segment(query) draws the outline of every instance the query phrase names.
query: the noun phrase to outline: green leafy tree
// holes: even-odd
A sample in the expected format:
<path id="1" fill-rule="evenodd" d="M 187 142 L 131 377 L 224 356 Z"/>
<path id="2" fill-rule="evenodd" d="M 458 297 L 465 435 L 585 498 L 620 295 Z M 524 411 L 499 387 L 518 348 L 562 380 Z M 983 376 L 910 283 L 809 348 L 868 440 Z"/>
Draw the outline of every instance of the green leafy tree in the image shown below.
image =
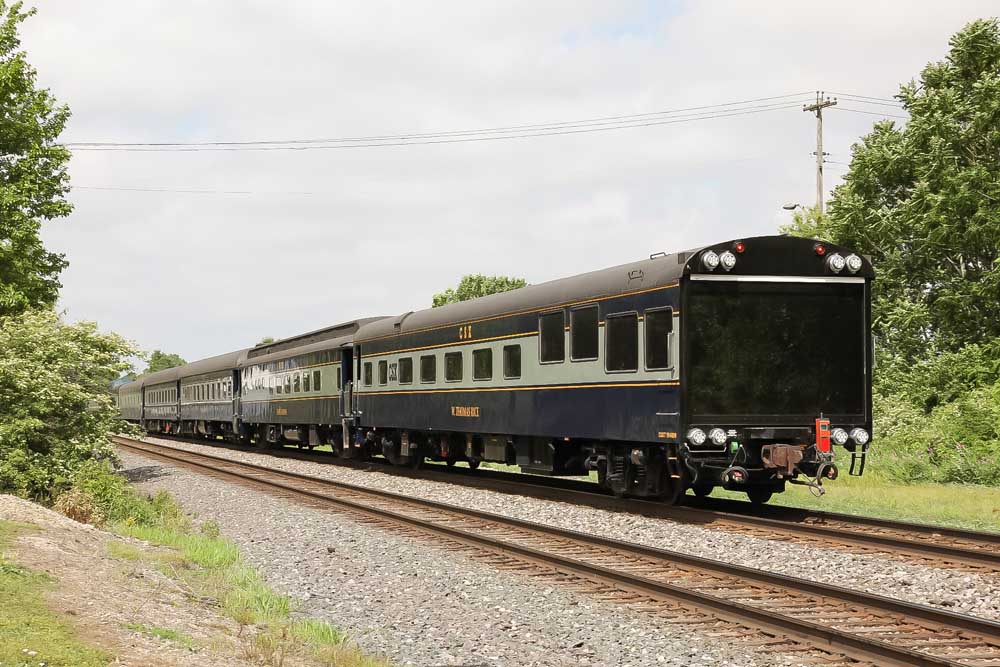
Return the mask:
<path id="1" fill-rule="evenodd" d="M 146 369 L 143 374 L 148 374 L 184 365 L 187 363 L 183 358 L 175 354 L 168 354 L 158 350 L 154 350 L 151 355 Z"/>
<path id="2" fill-rule="evenodd" d="M 463 276 L 457 288 L 450 288 L 433 296 L 432 306 L 436 307 L 468 300 L 492 294 L 504 292 L 524 287 L 528 284 L 524 279 L 501 276 L 486 276 L 479 274 Z"/>
<path id="3" fill-rule="evenodd" d="M 118 335 L 100 333 L 94 323 L 85 322 L 66 324 L 52 310 L 29 310 L 16 316 L 0 317 L 0 493 L 10 493 L 47 501 L 67 484 L 73 473 L 83 462 L 98 458 L 113 458 L 114 452 L 108 434 L 127 429 L 121 422 L 108 389 L 109 382 L 131 366 L 129 358 L 138 351 Z"/>
<path id="4" fill-rule="evenodd" d="M 70 115 L 68 107 L 58 105 L 48 90 L 36 88 L 36 71 L 29 65 L 18 36 L 18 26 L 35 11 L 24 11 L 21 2 L 10 3 L 0 0 L 0 315 L 15 314 L 34 306 L 50 306 L 55 303 L 60 285 L 58 276 L 67 263 L 61 254 L 47 252 L 38 236 L 42 222 L 68 215 L 73 208 L 64 198 L 69 189 L 67 170 L 70 152 L 56 143 Z"/>
<path id="5" fill-rule="evenodd" d="M 257 346 L 270 344 L 275 342 L 274 337 L 269 336 L 265 336 L 256 344 Z"/>
<path id="6" fill-rule="evenodd" d="M 952 37 L 946 59 L 926 65 L 918 79 L 902 86 L 898 96 L 911 118 L 902 128 L 891 121 L 880 122 L 852 149 L 853 159 L 843 184 L 835 189 L 827 217 L 810 212 L 797 217 L 792 233 L 823 237 L 870 255 L 879 271 L 874 290 L 874 324 L 884 350 L 906 365 L 933 352 L 956 351 L 970 343 L 990 345 L 1000 336 L 1000 134 L 1000 25 L 995 19 L 974 21 Z"/>

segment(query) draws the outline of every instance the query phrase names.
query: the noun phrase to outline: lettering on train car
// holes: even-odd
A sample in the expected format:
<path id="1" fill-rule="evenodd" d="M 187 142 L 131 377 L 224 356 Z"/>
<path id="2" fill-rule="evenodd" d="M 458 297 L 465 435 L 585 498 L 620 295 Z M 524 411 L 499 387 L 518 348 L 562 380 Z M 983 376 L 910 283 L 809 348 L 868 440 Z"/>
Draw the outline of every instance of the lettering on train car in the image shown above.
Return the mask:
<path id="1" fill-rule="evenodd" d="M 451 406 L 451 415 L 458 417 L 480 417 L 480 406 Z"/>

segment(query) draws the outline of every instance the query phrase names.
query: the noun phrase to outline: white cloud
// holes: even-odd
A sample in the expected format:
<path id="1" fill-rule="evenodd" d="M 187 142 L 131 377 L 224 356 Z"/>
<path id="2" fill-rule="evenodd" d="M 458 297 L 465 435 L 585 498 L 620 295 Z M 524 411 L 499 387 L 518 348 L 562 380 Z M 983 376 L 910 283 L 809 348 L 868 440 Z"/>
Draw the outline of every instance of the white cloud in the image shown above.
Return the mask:
<path id="1" fill-rule="evenodd" d="M 47 226 L 46 241 L 69 257 L 62 302 L 72 317 L 93 319 L 150 347 L 174 351 L 191 359 L 251 344 L 264 335 L 284 336 L 357 316 L 395 313 L 426 306 L 432 295 L 473 271 L 514 274 L 535 282 L 721 239 L 774 232 L 786 201 L 812 201 L 814 120 L 795 109 L 766 114 L 640 129 L 515 141 L 294 153 L 77 153 L 71 168 L 76 185 L 244 190 L 262 193 L 310 191 L 317 194 L 200 195 L 76 190 L 72 218 Z M 825 5 L 797 2 L 561 3 L 76 2 L 42 1 L 25 34 L 25 45 L 43 83 L 74 110 L 66 140 L 189 140 L 324 137 L 461 129 L 641 112 L 816 89 L 889 96 L 928 61 L 943 57 L 949 36 L 969 20 L 995 12 L 994 2 L 842 2 Z M 835 160 L 848 161 L 850 144 L 869 128 L 874 117 L 830 111 L 825 146 Z"/>

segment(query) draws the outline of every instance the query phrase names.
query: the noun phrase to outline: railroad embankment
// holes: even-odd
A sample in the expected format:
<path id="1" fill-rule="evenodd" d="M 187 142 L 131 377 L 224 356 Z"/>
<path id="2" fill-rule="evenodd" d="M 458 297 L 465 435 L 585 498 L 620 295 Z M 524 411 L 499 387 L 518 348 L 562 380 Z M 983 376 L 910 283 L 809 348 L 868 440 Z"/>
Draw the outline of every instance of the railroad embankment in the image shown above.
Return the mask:
<path id="1" fill-rule="evenodd" d="M 220 537 L 214 525 L 169 520 L 142 525 L 134 519 L 118 526 L 122 532 L 144 533 L 145 540 L 94 527 L 22 499 L 0 494 L 0 664 L 24 667 L 102 667 L 109 664 L 151 667 L 282 665 L 290 666 L 339 665 L 374 667 L 385 663 L 366 658 L 345 643 L 343 635 L 326 623 L 293 617 L 290 599 L 272 592 L 254 570 L 245 565 L 235 546 Z M 167 497 L 157 499 L 160 519 L 172 511 Z M 69 507 L 72 498 L 63 501 L 63 509 L 92 513 L 96 507 Z"/>

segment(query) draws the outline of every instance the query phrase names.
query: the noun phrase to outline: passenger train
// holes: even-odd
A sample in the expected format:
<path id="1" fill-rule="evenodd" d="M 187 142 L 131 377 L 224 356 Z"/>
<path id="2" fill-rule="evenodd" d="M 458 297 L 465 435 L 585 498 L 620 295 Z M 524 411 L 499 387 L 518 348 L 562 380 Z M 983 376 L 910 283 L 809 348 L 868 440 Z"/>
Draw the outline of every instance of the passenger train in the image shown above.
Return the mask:
<path id="1" fill-rule="evenodd" d="M 291 444 L 310 448 L 325 444 L 344 458 L 382 457 L 395 466 L 417 466 L 426 461 L 463 462 L 474 468 L 484 461 L 510 464 L 541 475 L 596 475 L 599 484 L 617 495 L 678 501 L 687 489 L 704 496 L 716 487 L 744 491 L 752 502 L 763 503 L 790 483 L 806 484 L 821 493 L 823 481 L 836 479 L 839 459 L 849 457 L 851 474 L 862 474 L 871 434 L 871 378 L 870 293 L 874 272 L 868 260 L 843 247 L 796 237 L 766 236 L 724 242 L 449 305 L 392 316 L 360 319 L 147 375 L 118 388 L 121 416 L 150 432 L 221 438 L 265 448 Z"/>

